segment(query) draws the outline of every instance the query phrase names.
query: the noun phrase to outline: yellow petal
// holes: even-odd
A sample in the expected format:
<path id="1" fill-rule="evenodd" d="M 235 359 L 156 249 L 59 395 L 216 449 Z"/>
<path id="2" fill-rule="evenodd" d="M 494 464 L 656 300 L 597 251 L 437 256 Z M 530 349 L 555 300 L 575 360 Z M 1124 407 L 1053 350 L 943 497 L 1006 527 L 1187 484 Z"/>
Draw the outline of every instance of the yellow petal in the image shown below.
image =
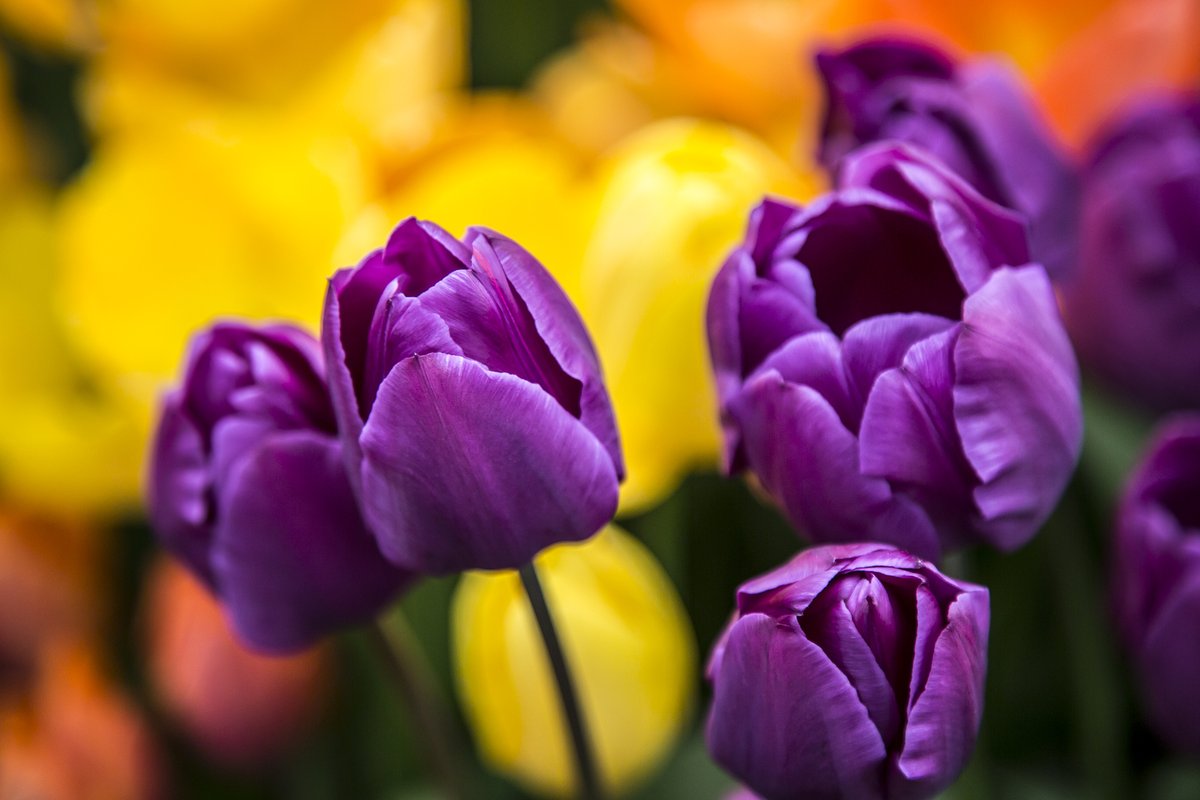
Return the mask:
<path id="1" fill-rule="evenodd" d="M 716 463 L 718 439 L 714 392 L 707 355 L 704 319 L 709 283 L 730 250 L 743 236 L 749 213 L 766 193 L 805 198 L 815 190 L 815 177 L 798 173 L 747 132 L 714 123 L 676 119 L 648 127 L 625 142 L 602 165 L 588 194 L 589 232 L 576 286 L 575 298 L 597 345 L 615 407 L 628 469 L 622 500 L 625 512 L 659 501 L 692 466 Z"/>
<path id="2" fill-rule="evenodd" d="M 604 780 L 610 791 L 619 791 L 639 781 L 663 758 L 686 719 L 693 699 L 696 656 L 690 625 L 672 584 L 649 552 L 631 536 L 611 526 L 586 543 L 557 545 L 540 554 L 535 561 L 575 679 Z M 536 791 L 559 796 L 569 795 L 574 786 L 573 768 L 556 689 L 533 617 L 516 572 L 464 574 L 453 601 L 453 629 L 456 676 L 465 711 L 483 755 L 494 767 Z"/>

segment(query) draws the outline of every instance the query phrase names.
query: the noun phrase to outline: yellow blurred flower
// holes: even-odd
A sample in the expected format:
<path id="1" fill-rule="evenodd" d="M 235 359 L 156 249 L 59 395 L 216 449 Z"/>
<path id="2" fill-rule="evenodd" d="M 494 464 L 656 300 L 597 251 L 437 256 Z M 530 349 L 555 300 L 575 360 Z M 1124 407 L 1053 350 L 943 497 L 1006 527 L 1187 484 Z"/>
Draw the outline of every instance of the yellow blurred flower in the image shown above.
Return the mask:
<path id="1" fill-rule="evenodd" d="M 372 148 L 410 148 L 427 142 L 440 95 L 459 86 L 463 74 L 464 14 L 460 0 L 351 0 L 335 3 L 315 3 L 307 0 L 221 0 L 215 5 L 208 0 L 115 0 L 101 18 L 105 47 L 89 68 L 86 97 L 90 120 L 102 132 L 172 128 L 239 115 L 289 119 L 289 127 L 313 130 L 318 128 L 352 135 Z"/>
<path id="2" fill-rule="evenodd" d="M 348 264 L 382 241 L 397 222 L 409 216 L 431 220 L 458 236 L 470 225 L 488 226 L 518 241 L 552 271 L 560 275 L 578 260 L 579 216 L 575 199 L 576 187 L 583 165 L 579 155 L 548 129 L 547 121 L 532 104 L 513 95 L 482 95 L 448 104 L 432 144 L 392 167 L 395 174 L 385 179 L 390 185 L 378 201 L 369 205 L 354 221 L 338 250 L 339 263 Z"/>
<path id="3" fill-rule="evenodd" d="M 57 276 L 52 202 L 42 191 L 24 184 L 10 188 L 0 199 L 0 327 L 0 493 L 7 501 L 66 514 L 113 509 L 136 498 L 141 446 L 135 421 L 127 406 L 93 381 L 68 345 L 52 305 Z"/>
<path id="4" fill-rule="evenodd" d="M 629 787 L 651 770 L 666 753 L 686 719 L 693 699 L 696 653 L 690 625 L 672 584 L 649 552 L 631 536 L 610 526 L 585 543 L 558 545 L 541 553 L 535 561 L 573 673 L 606 786 L 615 793 Z M 496 768 L 534 790 L 562 796 L 574 788 L 573 768 L 556 689 L 534 620 L 516 572 L 464 574 L 452 604 L 456 676 L 462 700 L 483 756 Z"/>
<path id="5" fill-rule="evenodd" d="M 331 270 L 333 249 L 353 211 L 361 205 L 362 179 L 356 151 L 341 139 L 310 138 L 279 125 L 261 124 L 198 132 L 120 137 L 97 152 L 80 179 L 64 193 L 58 231 L 63 271 L 59 308 L 74 343 L 116 387 L 149 409 L 163 383 L 174 376 L 188 338 L 195 330 L 223 316 L 290 319 L 316 327 L 326 280 Z"/>
<path id="6" fill-rule="evenodd" d="M 74 50 L 83 47 L 91 41 L 94 34 L 93 6 L 89 0 L 0 0 L 0 22 L 22 37 L 40 46 L 58 50 Z"/>
<path id="7" fill-rule="evenodd" d="M 744 131 L 712 122 L 673 120 L 651 126 L 634 135 L 604 160 L 587 192 L 587 234 L 579 275 L 567 282 L 597 345 L 615 407 L 628 469 L 622 497 L 623 511 L 631 511 L 662 499 L 693 466 L 715 464 L 719 445 L 715 398 L 707 354 L 704 321 L 709 283 L 730 250 L 743 235 L 750 210 L 768 193 L 803 198 L 816 191 L 815 171 L 802 175 L 773 154 L 768 147 Z"/>

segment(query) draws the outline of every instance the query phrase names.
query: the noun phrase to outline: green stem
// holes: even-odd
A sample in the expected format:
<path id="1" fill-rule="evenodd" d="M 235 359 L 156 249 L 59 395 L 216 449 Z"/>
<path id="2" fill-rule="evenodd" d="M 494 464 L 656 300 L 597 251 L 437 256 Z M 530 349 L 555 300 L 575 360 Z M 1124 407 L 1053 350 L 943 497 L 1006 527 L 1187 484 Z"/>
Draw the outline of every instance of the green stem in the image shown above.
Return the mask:
<path id="1" fill-rule="evenodd" d="M 1088 545 L 1083 493 L 1077 475 L 1060 502 L 1054 523 L 1042 534 L 1049 536 L 1059 604 L 1064 625 L 1075 710 L 1075 723 L 1083 769 L 1092 785 L 1088 787 L 1090 796 L 1115 800 L 1129 796 L 1125 709 L 1123 705 L 1123 689 L 1117 668 L 1118 656 L 1113 640 L 1107 595 L 1101 569 Z"/>
<path id="2" fill-rule="evenodd" d="M 567 662 L 535 567 L 532 562 L 520 568 L 519 574 L 539 628 L 556 683 L 573 751 L 580 795 L 585 800 L 599 800 L 602 796 L 592 748 L 582 710 Z"/>
<path id="3" fill-rule="evenodd" d="M 380 659 L 391 675 L 393 683 L 413 715 L 416 729 L 416 738 L 424 743 L 444 796 L 450 800 L 462 800 L 465 796 L 459 766 L 458 749 L 449 716 L 425 665 L 416 656 L 411 633 L 394 614 L 387 624 L 381 617 L 367 628 L 368 638 Z"/>

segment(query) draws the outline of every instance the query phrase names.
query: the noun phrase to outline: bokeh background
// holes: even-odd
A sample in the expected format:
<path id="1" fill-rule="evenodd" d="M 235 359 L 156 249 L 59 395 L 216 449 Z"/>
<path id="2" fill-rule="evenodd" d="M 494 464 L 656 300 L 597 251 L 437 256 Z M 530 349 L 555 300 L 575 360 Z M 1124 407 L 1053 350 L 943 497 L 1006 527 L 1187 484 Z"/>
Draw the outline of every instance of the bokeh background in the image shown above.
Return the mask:
<path id="1" fill-rule="evenodd" d="M 631 797 L 717 798 L 734 786 L 703 751 L 704 655 L 730 614 L 735 586 L 794 554 L 798 538 L 750 484 L 717 475 L 718 436 L 703 335 L 703 306 L 709 281 L 763 193 L 808 199 L 826 182 L 812 158 L 821 102 L 809 59 L 815 48 L 890 29 L 925 36 L 961 55 L 998 54 L 1017 65 L 1065 148 L 1076 151 L 1122 103 L 1148 88 L 1194 86 L 1200 70 L 1200 4 L 1193 0 L 1012 1 L 574 0 L 222 0 L 0 0 L 0 798 L 436 798 L 420 730 L 361 634 L 352 631 L 308 653 L 276 660 L 245 651 L 204 589 L 161 555 L 140 511 L 140 473 L 158 395 L 174 377 L 190 332 L 219 317 L 285 318 L 316 327 L 326 276 L 381 242 L 392 224 L 411 213 L 459 233 L 469 224 L 487 224 L 521 241 L 560 279 L 594 332 L 616 404 L 630 470 L 618 523 L 645 549 L 607 535 L 585 568 L 560 553 L 562 625 L 589 632 L 572 643 L 590 705 L 605 709 L 610 777 Z M 992 588 L 993 617 L 986 715 L 977 753 L 952 798 L 1200 798 L 1200 767 L 1170 754 L 1144 726 L 1111 627 L 1105 583 L 1112 502 L 1153 421 L 1149 414 L 1087 382 L 1087 436 L 1081 468 L 1047 529 L 1019 553 L 966 552 L 946 568 Z M 478 796 L 517 798 L 561 792 L 565 760 L 556 726 L 521 713 L 546 702 L 550 688 L 522 670 L 538 652 L 503 576 L 424 580 L 399 602 L 395 624 L 414 645 L 435 693 L 451 704 L 465 749 L 464 782 Z"/>

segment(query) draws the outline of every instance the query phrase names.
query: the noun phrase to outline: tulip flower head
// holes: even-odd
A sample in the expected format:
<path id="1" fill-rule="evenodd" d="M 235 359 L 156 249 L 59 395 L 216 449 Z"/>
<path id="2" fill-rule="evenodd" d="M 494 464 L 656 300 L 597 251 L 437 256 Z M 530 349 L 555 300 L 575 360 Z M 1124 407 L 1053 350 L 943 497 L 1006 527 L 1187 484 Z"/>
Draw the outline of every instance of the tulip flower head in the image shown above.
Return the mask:
<path id="1" fill-rule="evenodd" d="M 363 524 L 346 474 L 317 340 L 299 329 L 278 325 L 259 328 L 224 322 L 194 338 L 180 387 L 166 397 L 150 459 L 148 513 L 161 541 L 223 601 L 241 638 L 258 650 L 297 651 L 338 628 L 367 621 L 408 581 L 408 574 L 386 561 Z"/>
<path id="2" fill-rule="evenodd" d="M 1029 259 L 1023 225 L 1012 212 L 986 200 L 939 164 L 904 147 L 881 145 L 863 149 L 844 162 L 838 190 L 802 208 L 768 199 L 753 212 L 746 243 L 734 251 L 714 281 L 708 305 L 708 331 L 725 435 L 726 466 L 733 472 L 749 466 L 795 524 L 815 541 L 883 540 L 930 559 L 946 548 L 979 541 L 1012 550 L 1029 539 L 1052 510 L 1076 462 L 1082 435 L 1077 369 L 1046 273 Z"/>
<path id="3" fill-rule="evenodd" d="M 1200 229 L 1195 222 L 1200 216 L 1200 94 L 1156 98 L 1128 111 L 1097 138 L 1085 170 L 1080 272 L 1064 290 L 1064 313 L 1082 361 L 1106 382 L 1142 404 L 1155 410 L 1200 409 Z"/>
<path id="4" fill-rule="evenodd" d="M 624 471 L 613 413 L 595 352 L 577 313 L 547 271 L 515 242 L 486 229 L 470 229 L 461 242 L 433 224 L 408 219 L 394 230 L 385 246 L 369 254 L 357 267 L 340 271 L 330 280 L 322 336 L 330 368 L 330 386 L 351 479 L 367 520 L 385 554 L 396 563 L 427 573 L 520 567 L 546 546 L 561 541 L 587 539 L 613 517 Z"/>
<path id="5" fill-rule="evenodd" d="M 765 799 L 846 798 L 864 800 L 932 797 L 952 782 L 970 758 L 982 713 L 990 603 L 985 588 L 948 579 L 926 562 L 897 550 L 872 543 L 815 547 L 776 570 L 744 584 L 738 591 L 736 616 L 715 646 L 708 669 L 714 695 L 707 730 L 708 746 L 715 760 Z"/>
<path id="6" fill-rule="evenodd" d="M 1030 246 L 1034 257 L 1058 280 L 1072 272 L 1076 256 L 1078 189 L 1076 172 L 1040 117 L 1034 101 L 1024 89 L 1015 73 L 995 61 L 983 60 L 960 65 L 934 47 L 918 41 L 890 38 L 865 40 L 841 51 L 822 51 L 816 59 L 827 97 L 819 158 L 831 172 L 851 150 L 871 142 L 894 140 L 921 147 L 969 182 L 988 199 L 1025 214 L 1030 224 Z"/>
<path id="7" fill-rule="evenodd" d="M 1125 490 L 1116 528 L 1113 586 L 1119 626 L 1136 665 L 1147 714 L 1153 726 L 1170 745 L 1181 751 L 1200 756 L 1200 721 L 1195 710 L 1200 707 L 1200 684 L 1196 680 L 1196 666 L 1200 661 L 1200 416 L 1192 414 L 1172 420 L 1162 428 Z"/>

